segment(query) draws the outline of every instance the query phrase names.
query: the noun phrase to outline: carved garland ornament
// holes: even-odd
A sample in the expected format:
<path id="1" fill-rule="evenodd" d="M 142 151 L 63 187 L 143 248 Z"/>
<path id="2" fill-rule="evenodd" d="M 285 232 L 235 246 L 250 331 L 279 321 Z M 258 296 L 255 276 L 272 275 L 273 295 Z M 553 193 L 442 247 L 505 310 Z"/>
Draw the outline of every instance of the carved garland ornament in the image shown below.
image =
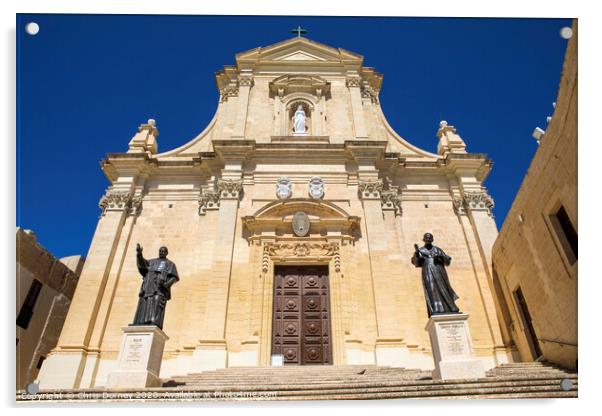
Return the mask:
<path id="1" fill-rule="evenodd" d="M 331 243 L 314 243 L 306 242 L 298 243 L 266 243 L 263 248 L 262 269 L 263 273 L 267 273 L 269 265 L 269 257 L 287 257 L 294 258 L 303 257 L 326 256 L 333 257 L 335 270 L 337 273 L 340 272 L 340 252 L 339 243 L 329 242 Z"/>

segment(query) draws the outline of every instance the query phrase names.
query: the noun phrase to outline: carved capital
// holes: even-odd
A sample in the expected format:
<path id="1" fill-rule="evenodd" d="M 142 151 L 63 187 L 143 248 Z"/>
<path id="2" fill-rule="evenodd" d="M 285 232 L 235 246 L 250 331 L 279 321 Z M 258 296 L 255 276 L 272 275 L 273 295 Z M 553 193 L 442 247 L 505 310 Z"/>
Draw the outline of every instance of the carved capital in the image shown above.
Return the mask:
<path id="1" fill-rule="evenodd" d="M 385 211 L 390 210 L 395 212 L 395 216 L 401 216 L 402 214 L 401 197 L 401 193 L 396 189 L 391 190 L 381 191 L 381 202 L 382 210 Z"/>
<path id="2" fill-rule="evenodd" d="M 250 87 L 253 86 L 254 81 L 252 75 L 240 75 L 238 78 L 238 82 L 239 86 L 246 86 Z"/>
<path id="3" fill-rule="evenodd" d="M 461 196 L 454 196 L 452 201 L 453 205 L 454 211 L 457 215 L 466 215 L 466 206 L 464 200 Z"/>
<path id="4" fill-rule="evenodd" d="M 202 192 L 198 200 L 199 207 L 198 212 L 199 215 L 206 215 L 207 210 L 219 210 L 219 200 L 220 202 L 219 194 L 216 190 L 210 189 Z"/>
<path id="5" fill-rule="evenodd" d="M 242 196 L 243 188 L 242 183 L 242 179 L 235 179 L 231 180 L 225 179 L 218 179 L 217 184 L 217 189 L 220 199 L 238 199 Z"/>
<path id="6" fill-rule="evenodd" d="M 346 78 L 346 86 L 349 87 L 360 87 L 361 85 L 361 77 L 357 76 L 350 76 Z"/>
<path id="7" fill-rule="evenodd" d="M 370 99 L 372 103 L 378 103 L 378 92 L 376 89 L 369 85 L 364 85 L 362 88 L 361 95 L 362 93 L 362 98 L 366 98 Z"/>
<path id="8" fill-rule="evenodd" d="M 359 181 L 358 186 L 359 195 L 360 199 L 381 199 L 381 193 L 383 189 L 383 181 L 380 179 L 373 181 Z"/>
<path id="9" fill-rule="evenodd" d="M 129 211 L 131 207 L 132 193 L 127 191 L 122 191 L 108 190 L 101 198 L 99 202 L 99 206 L 102 211 L 101 216 L 105 215 L 107 211 Z"/>
<path id="10" fill-rule="evenodd" d="M 139 194 L 134 196 L 133 196 L 130 202 L 129 206 L 128 215 L 134 216 L 138 216 L 141 213 L 142 209 L 143 194 Z"/>
<path id="11" fill-rule="evenodd" d="M 492 210 L 494 206 L 494 201 L 492 197 L 484 190 L 480 191 L 468 191 L 464 193 L 464 202 L 466 208 L 472 211 L 486 211 L 490 215 L 492 215 Z"/>
<path id="12" fill-rule="evenodd" d="M 239 92 L 238 86 L 234 85 L 229 85 L 220 89 L 220 99 L 223 103 L 223 101 L 227 101 L 229 97 L 234 97 L 238 96 Z"/>

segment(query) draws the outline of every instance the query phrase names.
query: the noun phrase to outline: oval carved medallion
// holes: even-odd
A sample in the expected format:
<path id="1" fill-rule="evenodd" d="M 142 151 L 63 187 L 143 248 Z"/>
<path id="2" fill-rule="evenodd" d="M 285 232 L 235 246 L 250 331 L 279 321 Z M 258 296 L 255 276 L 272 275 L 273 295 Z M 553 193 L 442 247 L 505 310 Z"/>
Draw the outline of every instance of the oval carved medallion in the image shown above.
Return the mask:
<path id="1" fill-rule="evenodd" d="M 309 218 L 306 213 L 302 212 L 298 212 L 293 216 L 292 225 L 293 231 L 296 236 L 300 237 L 304 237 L 309 233 L 310 223 Z"/>

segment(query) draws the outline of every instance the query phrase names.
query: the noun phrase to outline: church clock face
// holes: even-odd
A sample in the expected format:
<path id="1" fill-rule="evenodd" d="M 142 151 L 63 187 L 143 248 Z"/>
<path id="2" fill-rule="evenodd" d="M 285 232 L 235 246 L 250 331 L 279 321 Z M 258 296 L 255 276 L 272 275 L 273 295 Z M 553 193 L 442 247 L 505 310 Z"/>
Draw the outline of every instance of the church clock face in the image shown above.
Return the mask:
<path id="1" fill-rule="evenodd" d="M 309 233 L 310 223 L 309 218 L 306 213 L 302 212 L 298 212 L 293 216 L 292 225 L 293 231 L 296 236 L 300 237 L 304 237 Z"/>

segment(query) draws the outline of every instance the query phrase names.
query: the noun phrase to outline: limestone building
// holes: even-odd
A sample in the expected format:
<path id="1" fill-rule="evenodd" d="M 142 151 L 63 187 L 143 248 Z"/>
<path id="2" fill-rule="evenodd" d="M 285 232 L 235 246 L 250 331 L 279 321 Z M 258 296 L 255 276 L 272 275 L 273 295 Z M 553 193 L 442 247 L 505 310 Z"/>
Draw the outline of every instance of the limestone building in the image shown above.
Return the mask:
<path id="1" fill-rule="evenodd" d="M 57 259 L 36 241 L 36 236 L 32 231 L 17 228 L 16 233 L 16 347 L 16 388 L 21 389 L 36 379 L 39 370 L 48 353 L 56 346 L 84 263 L 82 256 L 73 256 Z"/>
<path id="2" fill-rule="evenodd" d="M 111 184 L 100 201 L 101 213 L 82 275 L 57 347 L 45 360 L 39 378 L 41 388 L 81 388 L 105 385 L 109 373 L 116 368 L 123 329 L 134 317 L 141 278 L 136 268 L 136 243 L 142 244 L 146 258 L 155 257 L 159 246 L 168 246 L 170 259 L 176 263 L 181 280 L 173 287 L 163 329 L 168 336 L 160 372 L 163 378 L 222 367 L 269 366 L 281 359 L 285 365 L 324 364 L 371 364 L 428 369 L 433 367 L 428 335 L 424 329 L 428 318 L 419 270 L 410 263 L 414 248 L 427 230 L 454 260 L 448 270 L 455 290 L 460 294 L 459 308 L 469 314 L 474 351 L 487 368 L 512 360 L 512 350 L 506 346 L 497 316 L 492 283 L 491 248 L 498 233 L 491 211 L 494 202 L 483 185 L 492 165 L 485 155 L 470 153 L 454 127 L 442 121 L 437 133 L 439 143 L 436 154 L 417 148 L 394 131 L 385 118 L 378 99 L 383 77 L 374 68 L 363 66 L 363 56 L 299 37 L 237 54 L 235 66 L 226 66 L 215 75 L 220 96 L 214 118 L 199 135 L 178 148 L 159 153 L 157 144 L 158 130 L 153 120 L 141 125 L 124 153 L 110 153 L 101 166 Z"/>
<path id="3" fill-rule="evenodd" d="M 577 324 L 578 253 L 577 156 L 577 27 L 576 22 L 573 26 L 573 35 L 568 44 L 554 112 L 520 189 L 502 227 L 500 234 L 493 248 L 494 282 L 504 305 L 502 318 L 509 328 L 509 336 L 517 348 L 523 361 L 529 361 L 541 358 L 568 368 L 576 368 L 578 339 Z"/>

